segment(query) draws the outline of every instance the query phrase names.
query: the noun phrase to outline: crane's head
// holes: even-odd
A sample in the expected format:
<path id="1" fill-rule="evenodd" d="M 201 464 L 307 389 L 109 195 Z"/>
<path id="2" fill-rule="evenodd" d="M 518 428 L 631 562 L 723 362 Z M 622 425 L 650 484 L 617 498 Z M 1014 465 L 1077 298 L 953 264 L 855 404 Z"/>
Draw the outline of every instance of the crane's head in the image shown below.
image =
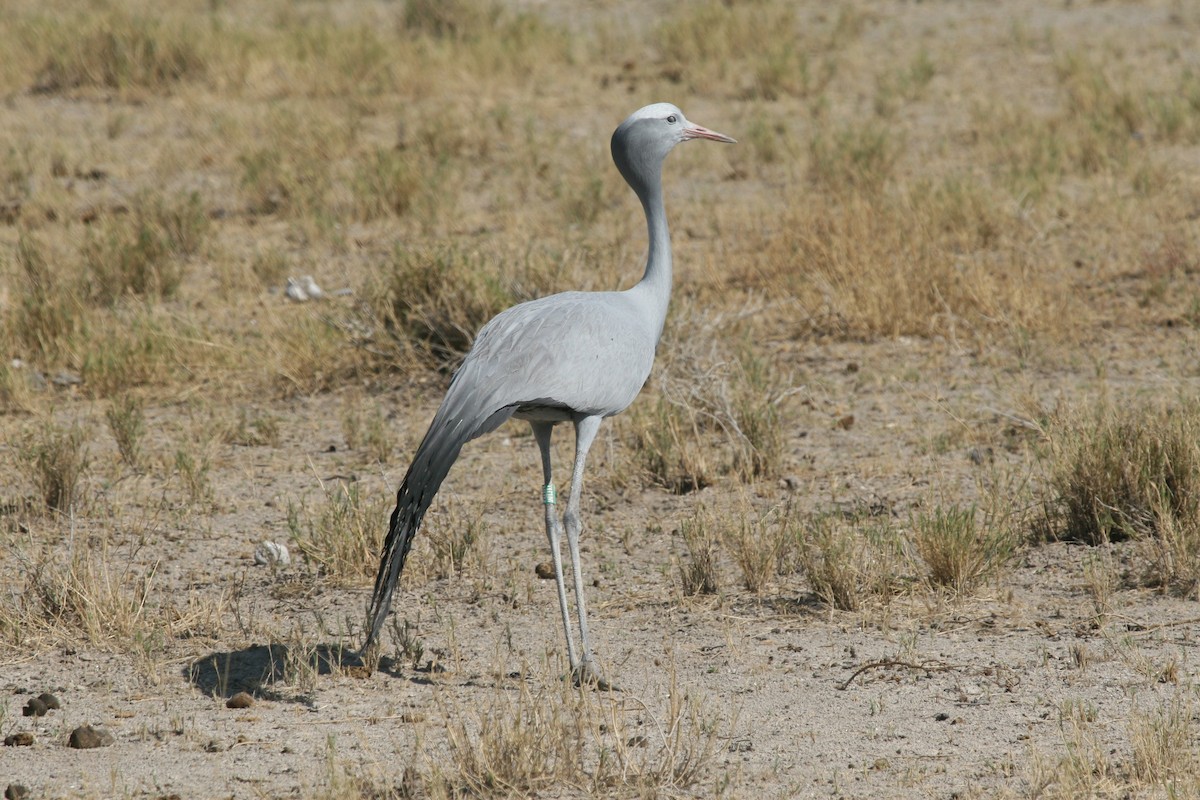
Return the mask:
<path id="1" fill-rule="evenodd" d="M 612 137 L 611 148 L 614 161 L 625 179 L 640 195 L 650 181 L 657 179 L 662 162 L 670 151 L 679 143 L 693 139 L 702 139 L 735 144 L 735 139 L 689 122 L 679 108 L 669 103 L 656 103 L 637 110 L 618 126 Z"/>

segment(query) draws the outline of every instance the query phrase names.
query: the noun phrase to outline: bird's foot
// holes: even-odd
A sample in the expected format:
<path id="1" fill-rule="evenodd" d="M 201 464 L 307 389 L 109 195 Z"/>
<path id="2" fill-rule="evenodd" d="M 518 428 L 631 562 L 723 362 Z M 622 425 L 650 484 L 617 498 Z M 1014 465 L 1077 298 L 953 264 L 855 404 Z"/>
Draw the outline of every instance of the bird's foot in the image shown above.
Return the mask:
<path id="1" fill-rule="evenodd" d="M 601 674 L 591 659 L 586 658 L 572 670 L 572 678 L 575 686 L 590 686 L 603 691 L 620 691 L 619 687 Z"/>

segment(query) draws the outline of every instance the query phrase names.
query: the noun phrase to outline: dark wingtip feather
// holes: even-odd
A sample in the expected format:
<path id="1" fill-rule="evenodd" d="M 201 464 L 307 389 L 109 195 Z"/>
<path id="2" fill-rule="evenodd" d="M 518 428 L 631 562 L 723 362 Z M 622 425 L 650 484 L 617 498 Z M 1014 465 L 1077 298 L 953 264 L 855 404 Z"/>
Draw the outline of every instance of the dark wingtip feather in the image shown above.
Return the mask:
<path id="1" fill-rule="evenodd" d="M 379 635 L 391 605 L 391 599 L 409 549 L 416 525 L 404 523 L 404 517 L 412 517 L 411 508 L 405 509 L 406 501 L 411 499 L 406 480 L 397 495 L 397 504 L 391 516 L 388 533 L 385 539 L 368 614 L 367 638 L 361 651 L 365 651 L 378 641 Z"/>
<path id="2" fill-rule="evenodd" d="M 460 418 L 456 424 L 448 426 L 442 422 L 447 400 L 443 404 L 427 432 L 397 493 L 397 502 L 390 519 L 388 532 L 384 542 L 368 615 L 367 638 L 360 652 L 364 652 L 377 642 L 391 605 L 391 600 L 416 533 L 427 510 L 465 442 L 479 433 L 496 412 L 468 416 L 472 424 L 463 424 Z"/>

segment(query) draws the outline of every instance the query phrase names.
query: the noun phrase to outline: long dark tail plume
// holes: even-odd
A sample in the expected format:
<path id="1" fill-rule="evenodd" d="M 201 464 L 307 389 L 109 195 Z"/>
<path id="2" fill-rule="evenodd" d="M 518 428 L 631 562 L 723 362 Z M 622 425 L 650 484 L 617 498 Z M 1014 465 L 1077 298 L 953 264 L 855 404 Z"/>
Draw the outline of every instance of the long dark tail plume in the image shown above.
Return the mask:
<path id="1" fill-rule="evenodd" d="M 384 621 L 390 609 L 391 599 L 416 533 L 427 510 L 463 445 L 469 437 L 458 431 L 450 432 L 433 427 L 426 435 L 398 491 L 396 506 L 391 516 L 388 532 L 384 542 L 369 612 L 369 630 L 363 650 L 367 649 L 377 640 Z"/>

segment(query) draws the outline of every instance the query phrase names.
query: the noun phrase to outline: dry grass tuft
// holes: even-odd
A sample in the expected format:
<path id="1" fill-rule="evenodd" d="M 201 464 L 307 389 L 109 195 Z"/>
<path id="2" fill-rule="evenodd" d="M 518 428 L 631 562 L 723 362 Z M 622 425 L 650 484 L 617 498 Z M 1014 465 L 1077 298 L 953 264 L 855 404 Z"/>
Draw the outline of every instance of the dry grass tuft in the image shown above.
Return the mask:
<path id="1" fill-rule="evenodd" d="M 383 413 L 379 403 L 365 400 L 360 394 L 350 394 L 343 407 L 341 418 L 343 436 L 347 447 L 352 450 L 363 450 L 369 459 L 374 462 L 383 463 L 390 461 L 396 442 L 396 438 Z M 365 417 L 359 412 L 359 408 L 365 404 L 370 408 Z"/>
<path id="2" fill-rule="evenodd" d="M 80 373 L 87 395 L 106 398 L 135 386 L 166 383 L 173 379 L 196 339 L 187 320 L 163 313 L 154 306 L 177 292 L 186 273 L 186 260 L 200 248 L 209 222 L 195 195 L 169 200 L 148 194 L 140 199 L 133 214 L 103 217 L 88 233 L 76 257 L 52 251 L 28 235 L 18 243 L 16 258 L 22 292 L 19 304 L 0 330 L 9 349 L 38 371 L 56 372 L 65 368 Z"/>
<path id="3" fill-rule="evenodd" d="M 387 498 L 364 490 L 359 483 L 347 484 L 339 482 L 333 486 L 322 485 L 323 501 L 314 513 L 303 506 L 288 504 L 288 525 L 291 537 L 297 548 L 324 579 L 338 585 L 356 585 L 374 578 L 378 552 L 389 510 Z"/>
<path id="4" fill-rule="evenodd" d="M 264 326 L 268 353 L 267 370 L 272 378 L 273 388 L 284 396 L 309 395 L 341 388 L 366 369 L 369 355 L 364 348 L 356 346 L 356 329 L 351 321 L 335 319 L 316 309 L 302 308 L 290 313 L 281 312 L 268 317 Z"/>
<path id="5" fill-rule="evenodd" d="M 27 436 L 18 449 L 19 460 L 30 472 L 33 480 L 48 509 L 70 515 L 76 511 L 82 500 L 82 480 L 89 467 L 88 443 L 90 431 L 77 420 L 64 427 L 48 420 L 34 433 Z"/>
<path id="6" fill-rule="evenodd" d="M 850 611 L 858 610 L 873 602 L 886 602 L 901 589 L 905 562 L 901 537 L 888 520 L 848 518 L 823 513 L 804 521 L 798 528 L 798 562 L 815 595 L 832 608 Z"/>
<path id="7" fill-rule="evenodd" d="M 445 709 L 453 770 L 444 774 L 444 780 L 460 783 L 467 794 L 489 797 L 533 794 L 556 785 L 589 782 L 585 745 L 589 733 L 591 708 L 584 691 L 544 689 L 536 697 L 523 681 L 514 696 L 506 692 L 489 696 L 492 707 L 477 717 L 458 708 Z"/>
<path id="8" fill-rule="evenodd" d="M 71 271 L 53 267 L 44 247 L 31 236 L 21 236 L 16 251 L 16 261 L 20 271 L 21 300 L 11 315 L 6 315 L 5 327 L 6 337 L 29 362 L 60 365 L 73 353 L 78 339 L 86 334 L 88 327 L 86 313 Z"/>
<path id="9" fill-rule="evenodd" d="M 18 641 L 41 633 L 70 640 L 83 636 L 90 644 L 145 647 L 170 633 L 152 606 L 151 597 L 157 573 L 156 565 L 144 571 L 134 569 L 132 558 L 126 558 L 124 567 L 117 568 L 118 556 L 104 543 L 90 550 L 79 543 L 70 558 L 65 560 L 44 552 L 24 563 L 27 589 L 0 610 L 0 631 Z"/>
<path id="10" fill-rule="evenodd" d="M 477 38 L 491 32 L 499 21 L 504 9 L 501 5 L 493 0 L 449 0 L 445 3 L 434 0 L 414 0 L 405 4 L 400 22 L 403 29 L 414 34 L 457 40 Z"/>
<path id="11" fill-rule="evenodd" d="M 796 543 L 795 525 L 789 505 L 758 515 L 747 509 L 740 514 L 740 520 L 733 522 L 724 534 L 725 545 L 741 573 L 743 586 L 750 592 L 761 593 L 772 584 L 777 576 L 790 570 L 792 558 Z"/>
<path id="12" fill-rule="evenodd" d="M 396 248 L 378 283 L 367 290 L 370 306 L 400 352 L 415 351 L 428 364 L 443 367 L 456 363 L 469 349 L 477 331 L 496 314 L 517 303 L 549 293 L 552 264 L 546 255 L 528 251 L 508 257 L 468 250 L 452 243 L 429 249 Z"/>
<path id="13" fill-rule="evenodd" d="M 730 473 L 743 484 L 778 477 L 783 471 L 788 418 L 786 400 L 795 393 L 789 371 L 750 336 L 733 344 L 721 341 L 715 333 L 722 321 L 690 314 L 690 309 L 680 313 L 663 339 L 661 361 L 651 389 L 653 399 L 641 400 L 621 422 L 634 449 L 635 458 L 649 482 L 681 495 L 713 484 L 719 473 Z"/>
<path id="14" fill-rule="evenodd" d="M 197 507 L 201 509 L 210 509 L 214 498 L 214 492 L 211 479 L 211 458 L 206 447 L 195 448 L 190 446 L 176 448 L 172 464 L 174 477 L 176 477 L 182 490 L 184 503 L 189 507 Z"/>
<path id="15" fill-rule="evenodd" d="M 415 164 L 412 158 L 394 148 L 378 148 L 357 163 L 352 186 L 356 217 L 366 222 L 385 217 L 402 216 L 412 208 L 424 186 L 421 167 Z"/>
<path id="16" fill-rule="evenodd" d="M 688 561 L 680 565 L 680 575 L 683 594 L 689 596 L 700 594 L 715 594 L 719 591 L 721 580 L 719 558 L 719 549 L 720 537 L 711 514 L 701 506 L 691 518 L 682 522 L 679 530 L 688 549 Z"/>
<path id="17" fill-rule="evenodd" d="M 882 190 L 891 177 L 903 146 L 895 137 L 890 126 L 871 121 L 854 125 L 847 125 L 830 133 L 820 133 L 811 140 L 809 165 L 810 179 L 819 190 L 835 194 L 850 193 L 876 193 Z"/>
<path id="18" fill-rule="evenodd" d="M 732 367 L 732 377 L 722 394 L 727 394 L 713 415 L 732 441 L 733 452 L 732 469 L 743 482 L 749 483 L 759 479 L 774 479 L 783 472 L 786 429 L 786 421 L 782 412 L 783 402 L 792 392 L 792 387 L 786 383 L 786 372 L 766 357 L 757 353 L 747 343 L 743 343 Z"/>
<path id="19" fill-rule="evenodd" d="M 480 80 L 494 80 L 497 76 L 528 75 L 532 71 L 542 72 L 562 63 L 571 63 L 573 59 L 571 43 L 564 31 L 551 24 L 540 14 L 514 9 L 494 0 L 451 0 L 447 2 L 432 0 L 416 0 L 405 5 L 398 18 L 398 27 L 401 33 L 433 45 L 420 51 L 438 60 L 445 59 L 459 69 L 464 69 Z"/>
<path id="20" fill-rule="evenodd" d="M 1036 199 L 1048 194 L 1067 176 L 1130 175 L 1135 185 L 1150 163 L 1143 143 L 1195 143 L 1200 137 L 1200 128 L 1195 121 L 1195 111 L 1200 105 L 1195 74 L 1189 71 L 1175 71 L 1170 79 L 1153 83 L 1135 73 L 1120 76 L 1111 59 L 1077 51 L 1059 52 L 1054 68 L 1061 102 L 1053 112 L 1037 111 L 1025 105 L 993 103 L 976 107 L 977 128 L 996 165 L 997 174 L 1003 176 L 1014 193 Z"/>
<path id="21" fill-rule="evenodd" d="M 1084 560 L 1083 569 L 1084 587 L 1091 599 L 1094 617 L 1097 627 L 1103 627 L 1112 613 L 1114 604 L 1114 595 L 1120 587 L 1120 577 L 1117 564 L 1109 548 L 1103 548 L 1091 557 Z"/>
<path id="22" fill-rule="evenodd" d="M 1059 714 L 1064 754 L 1051 760 L 1039 753 L 1034 753 L 1030 792 L 1031 796 L 1048 798 L 1111 797 L 1120 796 L 1122 787 L 1117 765 L 1110 759 L 1108 750 L 1096 728 L 1096 708 L 1089 704 L 1074 700 L 1070 700 L 1060 705 Z"/>
<path id="23" fill-rule="evenodd" d="M 675 403 L 660 393 L 651 398 L 643 398 L 629 413 L 624 423 L 631 432 L 634 459 L 650 483 L 661 487 L 674 494 L 685 494 L 704 488 L 712 483 L 713 477 L 700 436 L 700 425 L 694 408 Z"/>
<path id="24" fill-rule="evenodd" d="M 1134 715 L 1130 720 L 1129 733 L 1133 752 L 1132 775 L 1143 784 L 1162 787 L 1170 793 L 1189 794 L 1200 787 L 1200 778 L 1197 745 L 1198 737 L 1192 712 L 1189 704 L 1176 699 L 1151 713 Z"/>
<path id="25" fill-rule="evenodd" d="M 766 237 L 756 221 L 745 234 L 748 241 L 760 243 L 728 278 L 737 287 L 798 303 L 801 328 L 811 332 L 845 338 L 940 335 L 970 341 L 1016 330 L 1039 331 L 1062 324 L 1058 298 L 1035 289 L 1043 275 L 1034 253 L 1012 241 L 1015 217 L 976 177 L 956 176 L 942 180 L 909 184 L 903 191 L 848 192 L 823 201 L 797 204 L 780 219 L 778 231 Z M 795 325 L 796 309 L 788 307 L 788 317 Z"/>
<path id="26" fill-rule="evenodd" d="M 1029 796 L 1050 798 L 1101 797 L 1120 797 L 1164 794 L 1169 797 L 1193 796 L 1200 785 L 1197 776 L 1197 738 L 1189 702 L 1176 697 L 1151 710 L 1132 709 L 1127 720 L 1128 743 L 1132 755 L 1126 760 L 1105 741 L 1104 731 L 1109 725 L 1099 720 L 1097 707 L 1081 699 L 1069 699 L 1060 704 L 1059 711 L 1063 754 L 1048 760 L 1041 752 L 1033 754 Z"/>
<path id="27" fill-rule="evenodd" d="M 341 155 L 346 145 L 346 133 L 314 121 L 297 119 L 293 114 L 281 110 L 269 119 L 264 132 L 268 144 L 257 144 L 238 155 L 241 172 L 240 188 L 249 211 L 259 215 L 279 215 L 299 222 L 306 238 L 320 240 L 329 238 L 335 228 L 337 207 L 332 201 L 335 182 L 334 158 Z"/>
<path id="28" fill-rule="evenodd" d="M 1118 408 L 1102 403 L 1071 416 L 1062 416 L 1050 427 L 1048 525 L 1056 536 L 1095 545 L 1132 538 L 1140 542 L 1151 563 L 1144 578 L 1149 584 L 1173 588 L 1189 595 L 1200 583 L 1200 406 L 1188 403 L 1172 407 L 1137 405 Z"/>
<path id="29" fill-rule="evenodd" d="M 786 96 L 803 97 L 818 91 L 832 78 L 834 64 L 821 53 L 815 59 L 808 54 L 820 49 L 814 46 L 798 46 L 799 23 L 792 7 L 769 4 L 732 4 L 707 1 L 688 5 L 683 12 L 670 15 L 660 24 L 654 38 L 665 76 L 676 82 L 685 82 L 696 91 L 715 82 L 732 85 L 732 93 L 747 98 L 774 101 Z"/>
<path id="30" fill-rule="evenodd" d="M 976 508 L 938 505 L 929 512 L 920 512 L 912 522 L 912 540 L 917 553 L 928 568 L 927 580 L 935 586 L 948 588 L 959 594 L 966 594 L 982 583 L 992 578 L 1009 563 L 1014 553 L 1017 539 L 1014 532 L 1006 526 L 986 517 L 981 522 Z"/>
<path id="31" fill-rule="evenodd" d="M 35 89 L 40 92 L 54 93 L 77 88 L 138 89 L 167 92 L 183 81 L 202 80 L 208 72 L 211 55 L 207 51 L 202 28 L 181 24 L 167 24 L 158 16 L 131 14 L 118 7 L 87 19 L 82 30 L 74 27 L 69 31 L 54 31 L 65 40 L 56 43 L 36 80 Z"/>
<path id="32" fill-rule="evenodd" d="M 105 414 L 110 430 L 117 444 L 120 455 L 125 464 L 135 470 L 140 468 L 142 456 L 141 447 L 146 428 L 145 422 L 143 402 L 135 396 L 127 393 L 112 400 Z"/>
<path id="33" fill-rule="evenodd" d="M 481 514 L 466 516 L 456 511 L 454 506 L 440 508 L 430 516 L 424 534 L 432 549 L 431 572 L 434 578 L 440 579 L 460 575 L 471 566 L 484 572 L 490 565 L 488 557 L 489 529 Z"/>
<path id="34" fill-rule="evenodd" d="M 270 413 L 255 413 L 244 407 L 238 410 L 237 417 L 220 431 L 220 439 L 227 443 L 247 447 L 277 447 L 281 444 L 280 418 Z"/>
<path id="35" fill-rule="evenodd" d="M 154 313 L 139 303 L 112 311 L 93 312 L 88 343 L 81 342 L 77 365 L 82 377 L 85 391 L 90 397 L 103 398 L 121 394 L 134 387 L 171 384 L 180 373 L 187 374 L 186 361 L 191 349 L 186 323 L 166 315 Z"/>
<path id="36" fill-rule="evenodd" d="M 703 713 L 700 701 L 679 687 L 673 673 L 662 717 L 638 702 L 638 731 L 632 729 L 624 703 L 599 701 L 593 692 L 558 679 L 535 693 L 524 680 L 514 689 L 501 686 L 483 698 L 481 707 L 468 711 L 448 698 L 440 698 L 451 752 L 451 770 L 439 763 L 433 769 L 428 782 L 432 795 L 494 797 L 526 796 L 562 786 L 577 787 L 588 794 L 632 793 L 648 797 L 688 790 L 700 782 L 716 753 L 717 722 Z"/>

